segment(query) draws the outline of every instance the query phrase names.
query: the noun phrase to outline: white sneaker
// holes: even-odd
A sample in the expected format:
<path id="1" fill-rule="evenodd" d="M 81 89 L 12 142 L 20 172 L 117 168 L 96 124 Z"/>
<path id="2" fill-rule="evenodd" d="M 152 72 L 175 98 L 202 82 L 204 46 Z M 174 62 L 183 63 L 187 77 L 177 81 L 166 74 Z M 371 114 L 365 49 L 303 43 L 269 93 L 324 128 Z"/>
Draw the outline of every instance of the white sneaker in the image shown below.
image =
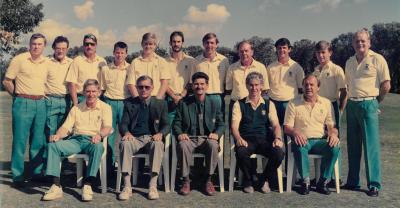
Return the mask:
<path id="1" fill-rule="evenodd" d="M 84 185 L 82 189 L 82 200 L 85 201 L 91 201 L 93 198 L 93 193 L 92 189 L 90 185 Z"/>
<path id="2" fill-rule="evenodd" d="M 148 199 L 153 200 L 158 199 L 159 197 L 159 195 L 156 187 L 151 187 L 149 188 Z"/>
<path id="3" fill-rule="evenodd" d="M 63 192 L 61 186 L 56 186 L 58 185 L 53 184 L 47 192 L 46 191 L 44 196 L 43 196 L 42 200 L 46 201 L 50 201 L 64 197 L 63 196 Z"/>
<path id="4" fill-rule="evenodd" d="M 119 197 L 118 195 L 119 200 L 128 200 L 132 195 L 132 188 L 130 187 L 124 187 L 122 191 L 119 195 Z"/>

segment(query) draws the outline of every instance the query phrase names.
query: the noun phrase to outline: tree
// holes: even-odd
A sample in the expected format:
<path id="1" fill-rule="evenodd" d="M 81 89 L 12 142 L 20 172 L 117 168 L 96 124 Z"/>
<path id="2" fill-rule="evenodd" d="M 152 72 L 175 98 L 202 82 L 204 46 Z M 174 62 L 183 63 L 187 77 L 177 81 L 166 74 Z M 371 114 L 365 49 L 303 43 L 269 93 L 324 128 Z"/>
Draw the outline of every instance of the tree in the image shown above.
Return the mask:
<path id="1" fill-rule="evenodd" d="M 79 46 L 75 46 L 73 47 L 68 49 L 67 54 L 67 56 L 73 59 L 74 58 L 82 54 L 83 54 L 84 50 L 83 46 L 77 47 Z"/>
<path id="2" fill-rule="evenodd" d="M 317 61 L 314 55 L 315 42 L 307 39 L 302 39 L 302 40 L 294 42 L 293 47 L 291 54 L 291 57 L 302 66 L 305 73 L 306 74 L 308 74 L 312 72 L 317 64 Z"/>
<path id="3" fill-rule="evenodd" d="M 331 41 L 333 53 L 331 58 L 334 63 L 340 66 L 344 69 L 345 69 L 345 64 L 348 58 L 354 55 L 355 52 L 352 46 L 352 41 L 353 33 L 349 32 L 349 33 L 339 35 L 337 38 L 335 38 Z"/>
<path id="4" fill-rule="evenodd" d="M 201 54 L 203 50 L 201 46 L 189 46 L 183 49 L 185 53 L 186 53 L 190 56 L 194 57 L 194 58 Z"/>
<path id="5" fill-rule="evenodd" d="M 223 55 L 228 58 L 229 62 L 229 63 L 233 63 L 238 60 L 238 56 L 236 52 L 231 49 L 227 47 L 218 47 L 217 50 L 217 52 Z"/>

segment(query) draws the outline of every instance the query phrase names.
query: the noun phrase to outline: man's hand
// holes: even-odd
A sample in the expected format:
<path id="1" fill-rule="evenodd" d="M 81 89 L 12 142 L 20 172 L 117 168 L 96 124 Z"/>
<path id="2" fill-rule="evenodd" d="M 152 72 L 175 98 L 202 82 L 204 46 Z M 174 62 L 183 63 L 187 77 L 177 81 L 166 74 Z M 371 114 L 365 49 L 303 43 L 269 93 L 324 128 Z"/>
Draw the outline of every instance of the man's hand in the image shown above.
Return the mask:
<path id="1" fill-rule="evenodd" d="M 49 142 L 58 142 L 56 141 L 60 140 L 60 136 L 56 134 L 57 135 L 51 135 L 49 139 Z"/>
<path id="2" fill-rule="evenodd" d="M 175 95 L 177 96 L 173 97 L 173 100 L 175 105 L 178 105 L 179 101 L 183 98 L 179 95 Z"/>
<path id="3" fill-rule="evenodd" d="M 218 134 L 212 133 L 210 133 L 208 137 L 209 139 L 218 140 Z"/>
<path id="4" fill-rule="evenodd" d="M 337 135 L 335 134 L 331 134 L 331 135 L 327 137 L 327 141 L 330 147 L 333 147 L 339 144 L 340 141 Z"/>
<path id="5" fill-rule="evenodd" d="M 272 144 L 273 147 L 277 147 L 282 148 L 283 147 L 283 143 L 281 139 L 279 138 L 275 138 Z"/>
<path id="6" fill-rule="evenodd" d="M 240 138 L 235 141 L 237 141 L 236 145 L 240 147 L 240 146 L 247 147 L 248 147 L 248 144 L 244 139 Z"/>
<path id="7" fill-rule="evenodd" d="M 152 139 L 154 141 L 161 141 L 162 139 L 162 133 L 158 133 L 154 135 L 153 134 Z"/>
<path id="8" fill-rule="evenodd" d="M 189 140 L 190 139 L 188 135 L 186 134 L 181 134 L 178 136 L 178 140 L 180 141 L 185 140 Z"/>
<path id="9" fill-rule="evenodd" d="M 93 144 L 97 144 L 97 143 L 101 142 L 101 136 L 98 134 L 97 134 L 91 138 L 91 140 Z"/>
<path id="10" fill-rule="evenodd" d="M 126 132 L 125 135 L 120 139 L 123 141 L 130 141 L 134 139 L 134 137 L 130 132 Z"/>
<path id="11" fill-rule="evenodd" d="M 299 131 L 295 129 L 293 134 L 294 138 L 296 144 L 300 146 L 305 146 L 307 143 L 307 137 L 303 136 L 305 135 L 303 134 Z"/>

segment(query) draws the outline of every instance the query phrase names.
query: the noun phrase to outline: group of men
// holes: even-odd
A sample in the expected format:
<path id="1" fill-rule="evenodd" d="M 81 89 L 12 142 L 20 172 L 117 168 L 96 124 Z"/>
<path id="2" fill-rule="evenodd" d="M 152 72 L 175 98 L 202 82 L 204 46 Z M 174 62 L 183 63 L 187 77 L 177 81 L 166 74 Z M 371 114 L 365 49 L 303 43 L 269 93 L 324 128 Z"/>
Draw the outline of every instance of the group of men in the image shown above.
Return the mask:
<path id="1" fill-rule="evenodd" d="M 346 187 L 352 190 L 360 188 L 359 172 L 362 147 L 364 151 L 369 196 L 377 196 L 381 186 L 378 117 L 378 105 L 390 88 L 390 78 L 386 62 L 382 56 L 370 50 L 369 32 L 363 29 L 354 33 L 353 46 L 356 53 L 346 63 L 346 70 L 331 62 L 332 48 L 329 42 L 321 41 L 316 44 L 315 54 L 320 64 L 315 69 L 313 74 L 305 76 L 302 67 L 289 57 L 292 47 L 288 39 L 282 38 L 275 42 L 277 60 L 266 67 L 253 58 L 253 44 L 246 40 L 239 43 L 237 49 L 240 60 L 230 65 L 228 59 L 216 51 L 219 42 L 215 33 L 208 33 L 202 38 L 204 52 L 194 59 L 183 52 L 184 34 L 177 30 L 170 35 L 170 56 L 165 59 L 156 54 L 157 40 L 155 33 L 143 34 L 141 55 L 133 60 L 130 64 L 125 61 L 128 53 L 127 43 L 117 42 L 114 46 L 114 61 L 108 65 L 104 59 L 96 54 L 97 38 L 92 34 L 85 35 L 83 41 L 84 53 L 71 60 L 66 55 L 69 45 L 68 39 L 62 36 L 56 37 L 52 45 L 55 54 L 49 58 L 42 56 L 47 40 L 41 33 L 32 35 L 28 52 L 18 55 L 12 59 L 3 82 L 6 89 L 14 98 L 12 107 L 13 125 L 13 136 L 11 168 L 14 185 L 19 187 L 24 185 L 24 158 L 26 142 L 29 137 L 30 174 L 33 180 L 45 175 L 51 176 L 53 184 L 42 200 L 54 200 L 63 196 L 60 180 L 60 163 L 63 157 L 82 152 L 89 155 L 89 161 L 82 191 L 82 199 L 89 202 L 93 197 L 91 186 L 95 181 L 104 149 L 101 141 L 108 136 L 108 168 L 113 171 L 116 163 L 116 154 L 120 155 L 118 163 L 122 172 L 124 187 L 118 198 L 127 201 L 132 195 L 131 177 L 132 165 L 132 156 L 140 151 L 148 151 L 150 163 L 149 199 L 158 199 L 157 182 L 163 157 L 165 136 L 171 133 L 177 141 L 177 154 L 183 183 L 178 193 L 185 195 L 190 194 L 190 162 L 193 153 L 199 151 L 205 154 L 206 171 L 204 181 L 204 190 L 207 195 L 215 195 L 215 189 L 211 179 L 218 161 L 219 141 L 225 130 L 225 95 L 230 94 L 228 123 L 235 142 L 235 149 L 239 167 L 244 173 L 243 191 L 251 194 L 256 186 L 263 193 L 270 192 L 269 181 L 285 157 L 284 144 L 287 136 L 293 139 L 293 153 L 302 181 L 300 194 L 309 194 L 310 185 L 308 153 L 322 154 L 321 175 L 317 183 L 317 191 L 324 194 L 330 194 L 328 186 L 336 159 L 340 161 L 339 132 L 339 117 L 344 111 L 348 96 L 347 111 L 347 137 L 349 170 Z M 265 155 L 269 160 L 259 180 L 255 173 L 255 168 L 250 158 L 253 153 Z M 118 132 L 121 136 L 119 154 L 114 148 Z"/>

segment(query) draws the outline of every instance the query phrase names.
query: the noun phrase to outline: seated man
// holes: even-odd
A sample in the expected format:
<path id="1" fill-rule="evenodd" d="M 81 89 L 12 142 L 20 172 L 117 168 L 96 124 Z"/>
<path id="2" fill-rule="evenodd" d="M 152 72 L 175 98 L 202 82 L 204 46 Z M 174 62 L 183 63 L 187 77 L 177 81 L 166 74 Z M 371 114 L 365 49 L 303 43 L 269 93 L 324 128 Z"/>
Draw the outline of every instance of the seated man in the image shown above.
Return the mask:
<path id="1" fill-rule="evenodd" d="M 173 124 L 173 132 L 179 142 L 178 144 L 177 153 L 182 173 L 183 181 L 183 185 L 180 190 L 180 194 L 187 195 L 190 193 L 190 178 L 189 180 L 190 166 L 189 162 L 191 159 L 194 151 L 199 151 L 205 155 L 207 177 L 205 181 L 205 192 L 209 195 L 215 195 L 215 190 L 211 178 L 218 162 L 218 158 L 219 146 L 218 139 L 223 135 L 224 131 L 223 115 L 221 109 L 220 104 L 206 94 L 209 79 L 208 75 L 202 72 L 196 72 L 192 77 L 192 85 L 194 96 L 184 98 L 178 105 L 176 115 Z"/>
<path id="2" fill-rule="evenodd" d="M 284 157 L 284 153 L 282 149 L 283 143 L 281 137 L 281 130 L 274 103 L 263 98 L 261 94 L 264 84 L 264 80 L 262 74 L 255 72 L 251 72 L 246 78 L 246 87 L 249 93 L 248 96 L 235 102 L 232 109 L 232 118 L 231 131 L 235 139 L 236 146 L 235 150 L 239 168 L 244 172 L 244 187 L 243 191 L 246 193 L 254 193 L 253 182 L 256 178 L 255 172 L 255 168 L 252 164 L 250 157 L 254 153 L 263 155 L 269 158 L 267 166 L 264 170 L 259 185 L 261 193 L 268 193 L 270 190 L 268 181 L 280 165 Z"/>
<path id="3" fill-rule="evenodd" d="M 53 200 L 58 198 L 62 198 L 63 194 L 60 184 L 60 164 L 62 157 L 66 157 L 70 155 L 82 152 L 89 155 L 89 161 L 82 191 L 82 201 L 91 201 L 93 197 L 91 186 L 94 182 L 99 168 L 104 148 L 102 142 L 103 138 L 110 134 L 112 130 L 112 116 L 111 107 L 98 99 L 100 92 L 100 87 L 98 81 L 93 79 L 88 79 L 84 84 L 83 89 L 86 100 L 71 108 L 66 120 L 63 124 L 57 131 L 55 135 L 51 135 L 49 139 L 48 149 L 47 166 L 46 174 L 53 177 L 54 184 L 50 188 L 43 197 L 43 200 L 48 201 Z M 64 140 L 62 139 L 67 137 L 71 130 L 73 130 L 73 135 Z"/>
<path id="4" fill-rule="evenodd" d="M 149 188 L 148 199 L 158 199 L 159 195 L 157 191 L 157 179 L 160 170 L 164 152 L 164 144 L 162 140 L 169 132 L 167 103 L 164 101 L 151 96 L 151 93 L 154 88 L 153 81 L 149 76 L 143 75 L 137 79 L 136 86 L 139 96 L 134 98 L 130 98 L 126 101 L 120 127 L 120 134 L 123 135 L 120 145 L 120 160 L 121 170 L 125 186 L 119 197 L 120 200 L 128 200 L 132 193 L 131 182 L 132 160 L 132 156 L 142 149 L 149 151 L 151 178 L 149 184 Z"/>
<path id="5" fill-rule="evenodd" d="M 327 185 L 332 174 L 333 169 L 339 153 L 339 145 L 338 132 L 335 126 L 332 103 L 329 100 L 318 95 L 320 83 L 314 75 L 309 75 L 304 78 L 302 83 L 304 95 L 296 98 L 290 101 L 285 113 L 284 126 L 284 130 L 287 135 L 291 136 L 295 143 L 293 147 L 294 156 L 300 176 L 303 182 L 300 193 L 304 195 L 309 194 L 310 186 L 308 153 L 322 155 L 321 172 L 321 176 L 318 181 L 316 190 L 321 193 L 329 195 L 330 191 Z M 325 125 L 327 127 L 328 135 L 324 136 Z"/>

